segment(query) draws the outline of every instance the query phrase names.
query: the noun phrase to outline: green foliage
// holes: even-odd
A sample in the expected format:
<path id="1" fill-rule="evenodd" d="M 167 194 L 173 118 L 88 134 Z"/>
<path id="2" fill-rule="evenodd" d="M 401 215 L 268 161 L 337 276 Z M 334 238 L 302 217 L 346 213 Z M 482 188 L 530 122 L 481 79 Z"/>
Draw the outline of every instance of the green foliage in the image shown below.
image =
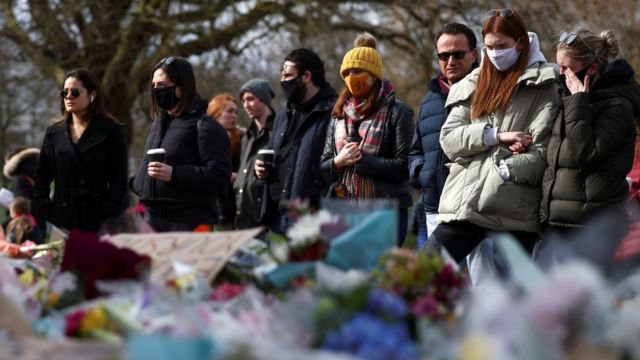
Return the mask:
<path id="1" fill-rule="evenodd" d="M 342 292 L 329 292 L 319 295 L 320 297 L 313 312 L 313 325 L 314 341 L 315 345 L 319 345 L 319 342 L 330 332 L 337 329 L 346 321 L 365 306 L 371 288 L 368 284 L 356 288 L 350 291 Z"/>

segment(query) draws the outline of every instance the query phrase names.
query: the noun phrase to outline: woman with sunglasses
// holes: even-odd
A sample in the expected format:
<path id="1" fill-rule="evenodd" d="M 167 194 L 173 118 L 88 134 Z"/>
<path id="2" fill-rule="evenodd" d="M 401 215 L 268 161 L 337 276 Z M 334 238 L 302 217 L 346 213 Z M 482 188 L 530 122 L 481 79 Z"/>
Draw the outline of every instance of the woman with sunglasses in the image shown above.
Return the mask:
<path id="1" fill-rule="evenodd" d="M 482 32 L 484 45 L 482 65 L 452 87 L 446 105 L 451 111 L 441 131 L 440 140 L 443 150 L 452 161 L 439 206 L 439 224 L 428 241 L 427 251 L 431 250 L 439 244 L 445 247 L 458 263 L 493 231 L 510 232 L 529 253 L 539 237 L 538 209 L 541 195 L 540 185 L 546 164 L 546 148 L 557 106 L 557 76 L 552 66 L 546 64 L 534 34 L 529 35 L 524 19 L 517 13 L 509 9 L 491 10 L 483 25 Z"/>
<path id="2" fill-rule="evenodd" d="M 585 237 L 576 238 L 579 251 L 597 246 L 599 258 L 610 263 L 615 247 L 628 231 L 628 220 L 625 204 L 629 188 L 625 178 L 633 164 L 636 133 L 636 122 L 640 113 L 640 85 L 634 79 L 634 71 L 624 59 L 616 59 L 619 53 L 618 42 L 612 30 L 595 34 L 588 30 L 581 30 L 573 33 L 563 32 L 560 37 L 556 55 L 561 71 L 561 80 L 564 88 L 561 110 L 556 119 L 548 149 L 548 165 L 543 182 L 543 198 L 541 208 L 541 219 L 548 227 L 549 235 L 541 255 L 546 254 L 544 250 L 552 238 L 567 238 L 579 232 L 594 233 L 596 218 L 602 235 L 587 247 Z"/>
<path id="3" fill-rule="evenodd" d="M 144 205 L 150 225 L 157 231 L 190 231 L 200 225 L 212 226 L 217 224 L 218 215 L 216 210 L 217 196 L 227 188 L 231 174 L 231 162 L 229 150 L 229 140 L 223 127 L 207 115 L 207 101 L 201 98 L 197 91 L 193 68 L 187 60 L 179 57 L 170 57 L 162 60 L 152 69 L 150 85 L 151 103 L 150 111 L 153 121 L 145 145 L 145 158 L 130 183 L 130 187 Z M 149 149 L 163 149 L 165 155 L 162 161 L 150 161 L 148 154 Z"/>
<path id="4" fill-rule="evenodd" d="M 86 69 L 75 69 L 66 74 L 63 88 L 60 92 L 60 107 L 62 115 L 46 130 L 34 176 L 34 197 L 33 204 L 35 215 L 39 218 L 44 219 L 59 227 L 67 229 L 77 228 L 88 231 L 97 231 L 104 220 L 117 215 L 123 211 L 127 204 L 127 149 L 121 125 L 104 110 L 104 96 L 100 89 L 98 79 Z M 53 199 L 50 198 L 50 184 L 54 182 Z"/>
<path id="5" fill-rule="evenodd" d="M 320 167 L 321 176 L 328 182 L 333 181 L 331 196 L 355 200 L 379 198 L 389 198 L 398 200 L 399 214 L 398 241 L 401 245 L 407 233 L 408 221 L 408 208 L 412 203 L 408 181 L 408 156 L 414 127 L 412 110 L 396 98 L 394 87 L 391 82 L 383 77 L 382 61 L 377 51 L 375 38 L 366 33 L 356 38 L 355 45 L 343 58 L 340 73 L 346 84 L 333 109 Z"/>

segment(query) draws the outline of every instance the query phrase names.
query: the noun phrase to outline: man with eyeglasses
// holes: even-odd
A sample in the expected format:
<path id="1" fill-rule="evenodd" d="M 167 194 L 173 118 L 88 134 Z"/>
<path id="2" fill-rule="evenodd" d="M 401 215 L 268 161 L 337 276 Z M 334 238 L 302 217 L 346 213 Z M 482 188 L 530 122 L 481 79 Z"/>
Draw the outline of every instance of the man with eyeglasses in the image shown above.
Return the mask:
<path id="1" fill-rule="evenodd" d="M 428 237 L 437 225 L 436 220 L 440 197 L 448 174 L 448 168 L 444 165 L 451 162 L 444 153 L 439 142 L 440 131 L 448 115 L 448 111 L 445 107 L 446 100 L 451 86 L 463 78 L 478 66 L 477 41 L 473 31 L 467 26 L 457 23 L 451 23 L 443 27 L 438 33 L 435 39 L 436 50 L 439 62 L 440 74 L 427 84 L 429 91 L 422 101 L 409 159 L 410 180 L 413 187 L 422 191 L 422 198 L 414 206 L 418 219 L 419 228 L 418 241 L 419 248 L 425 244 Z"/>
<path id="2" fill-rule="evenodd" d="M 286 107 L 277 112 L 270 138 L 268 148 L 274 151 L 275 155 L 271 167 L 258 158 L 255 163 L 254 170 L 257 178 L 266 182 L 261 211 L 261 222 L 270 225 L 273 231 L 284 234 L 290 225 L 286 210 L 287 203 L 292 200 L 308 200 L 311 207 L 318 208 L 320 200 L 327 192 L 328 184 L 320 177 L 319 166 L 333 107 L 337 96 L 336 92 L 325 79 L 324 63 L 316 53 L 306 48 L 292 50 L 285 58 L 282 66 L 280 84 L 287 101 Z"/>

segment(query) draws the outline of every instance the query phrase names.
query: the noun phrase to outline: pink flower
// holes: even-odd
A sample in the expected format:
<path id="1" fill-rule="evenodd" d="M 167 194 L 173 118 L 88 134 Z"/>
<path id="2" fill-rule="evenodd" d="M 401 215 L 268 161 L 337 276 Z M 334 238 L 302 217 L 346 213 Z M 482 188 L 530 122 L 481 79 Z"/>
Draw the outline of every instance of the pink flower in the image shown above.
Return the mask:
<path id="1" fill-rule="evenodd" d="M 79 335 L 80 327 L 82 320 L 84 317 L 86 312 L 83 310 L 79 310 L 70 314 L 65 317 L 65 335 L 69 337 L 75 336 Z"/>
<path id="2" fill-rule="evenodd" d="M 241 285 L 237 285 L 226 282 L 221 284 L 216 288 L 212 292 L 209 297 L 209 300 L 214 301 L 226 301 L 234 298 L 242 294 L 245 290 L 245 286 Z"/>
<path id="3" fill-rule="evenodd" d="M 411 308 L 412 312 L 417 316 L 421 317 L 425 317 L 436 320 L 442 317 L 444 313 L 441 306 L 437 300 L 428 294 L 418 298 L 412 303 Z"/>
<path id="4" fill-rule="evenodd" d="M 95 285 L 96 280 L 129 279 L 137 279 L 150 269 L 151 259 L 147 256 L 140 255 L 129 249 L 119 248 L 109 242 L 99 240 L 97 234 L 78 230 L 72 230 L 66 243 L 61 267 L 61 271 L 73 271 L 83 283 L 84 293 L 88 300 L 99 295 Z"/>

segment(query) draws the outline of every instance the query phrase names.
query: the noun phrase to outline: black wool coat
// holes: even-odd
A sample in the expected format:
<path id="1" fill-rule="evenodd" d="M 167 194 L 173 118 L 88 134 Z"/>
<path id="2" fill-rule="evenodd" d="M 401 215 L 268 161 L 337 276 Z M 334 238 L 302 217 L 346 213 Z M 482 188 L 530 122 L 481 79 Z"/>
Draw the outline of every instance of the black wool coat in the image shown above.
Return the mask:
<path id="1" fill-rule="evenodd" d="M 47 128 L 42 145 L 35 173 L 34 196 L 33 206 L 35 215 L 50 222 L 55 225 L 66 229 L 77 228 L 88 231 L 97 231 L 104 220 L 119 214 L 127 207 L 127 148 L 122 127 L 117 123 L 106 120 L 92 120 L 76 144 L 70 139 L 69 120 L 55 123 Z M 53 198 L 50 198 L 50 186 L 53 181 L 54 185 Z"/>

